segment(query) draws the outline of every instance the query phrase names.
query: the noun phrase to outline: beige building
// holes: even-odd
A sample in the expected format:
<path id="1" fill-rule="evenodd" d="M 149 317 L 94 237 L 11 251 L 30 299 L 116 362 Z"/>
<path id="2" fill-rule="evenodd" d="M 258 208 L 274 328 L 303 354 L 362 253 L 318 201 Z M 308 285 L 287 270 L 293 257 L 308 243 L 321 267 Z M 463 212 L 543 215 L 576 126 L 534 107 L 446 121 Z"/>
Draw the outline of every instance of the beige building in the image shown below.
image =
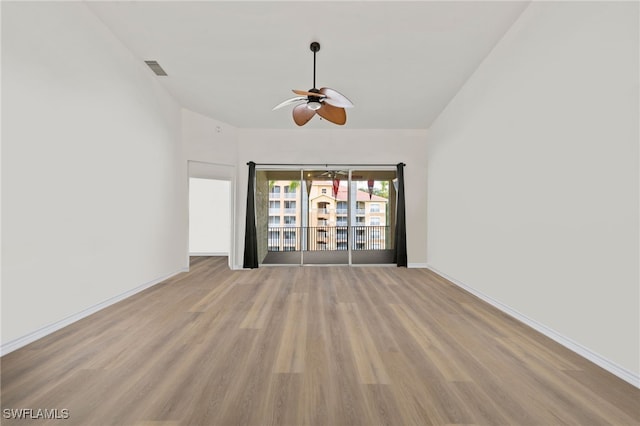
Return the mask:
<path id="1" fill-rule="evenodd" d="M 346 180 L 342 183 L 334 197 L 332 180 L 313 181 L 306 200 L 308 204 L 303 211 L 303 196 L 300 186 L 292 185 L 290 181 L 275 181 L 270 184 L 268 231 L 268 251 L 295 251 L 303 249 L 311 251 L 324 250 L 347 250 L 349 242 L 349 225 L 351 225 L 351 237 L 353 241 L 352 250 L 384 250 L 389 240 L 389 227 L 387 221 L 387 213 L 388 199 L 359 189 L 352 193 L 356 197 L 355 208 L 349 211 L 349 193 Z"/>

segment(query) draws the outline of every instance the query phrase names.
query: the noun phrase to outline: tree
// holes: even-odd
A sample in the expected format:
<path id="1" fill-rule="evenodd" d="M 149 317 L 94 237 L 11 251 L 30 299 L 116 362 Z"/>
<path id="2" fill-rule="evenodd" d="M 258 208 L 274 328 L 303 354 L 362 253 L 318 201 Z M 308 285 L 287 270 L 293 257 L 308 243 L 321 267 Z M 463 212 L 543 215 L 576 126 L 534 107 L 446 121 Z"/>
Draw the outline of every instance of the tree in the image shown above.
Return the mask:
<path id="1" fill-rule="evenodd" d="M 389 181 L 380 181 L 381 186 L 380 188 L 376 187 L 373 188 L 373 194 L 388 199 L 389 197 Z"/>
<path id="2" fill-rule="evenodd" d="M 295 189 L 299 187 L 300 183 L 299 181 L 290 181 L 288 186 L 290 191 L 294 191 Z M 271 193 L 275 185 L 276 181 L 272 180 L 269 180 L 268 185 L 269 183 L 269 190 Z"/>

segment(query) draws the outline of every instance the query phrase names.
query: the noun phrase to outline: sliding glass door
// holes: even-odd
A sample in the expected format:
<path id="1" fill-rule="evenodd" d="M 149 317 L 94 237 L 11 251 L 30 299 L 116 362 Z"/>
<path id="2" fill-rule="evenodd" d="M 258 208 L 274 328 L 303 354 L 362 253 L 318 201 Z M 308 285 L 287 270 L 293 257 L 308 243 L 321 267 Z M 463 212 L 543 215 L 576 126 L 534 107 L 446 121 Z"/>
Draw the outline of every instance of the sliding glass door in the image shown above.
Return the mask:
<path id="1" fill-rule="evenodd" d="M 393 253 L 394 223 L 396 203 L 395 192 L 393 181 L 395 177 L 395 171 L 371 170 L 360 170 L 356 169 L 351 172 L 351 200 L 349 208 L 351 221 L 351 264 L 380 264 L 393 263 Z"/>
<path id="2" fill-rule="evenodd" d="M 256 170 L 256 206 L 258 245 L 258 257 L 261 264 L 329 264 L 336 265 L 393 263 L 394 220 L 396 204 L 393 183 L 396 170 L 363 170 L 352 167 L 334 167 L 324 169 Z"/>
<path id="3" fill-rule="evenodd" d="M 308 225 L 307 229 L 308 243 L 303 248 L 303 264 L 349 264 L 347 207 L 348 195 L 348 170 L 304 170 L 305 184 L 308 194 L 308 199 L 306 207 L 308 218 Z"/>

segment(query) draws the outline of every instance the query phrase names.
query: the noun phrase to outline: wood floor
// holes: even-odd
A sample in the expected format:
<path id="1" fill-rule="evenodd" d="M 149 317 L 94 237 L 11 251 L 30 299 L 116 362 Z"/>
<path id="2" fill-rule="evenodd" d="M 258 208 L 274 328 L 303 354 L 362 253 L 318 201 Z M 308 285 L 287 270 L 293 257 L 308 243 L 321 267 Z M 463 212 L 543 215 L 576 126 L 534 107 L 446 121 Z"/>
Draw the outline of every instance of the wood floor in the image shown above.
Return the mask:
<path id="1" fill-rule="evenodd" d="M 3 417 L 6 409 L 68 409 L 68 420 L 2 420 L 3 425 L 25 424 L 104 425 L 418 425 L 441 424 L 524 425 L 640 425 L 640 391 L 426 270 L 383 267 L 272 267 L 249 271 L 229 271 L 225 258 L 194 258 L 190 272 L 175 277 L 1 358 L 1 390 Z"/>

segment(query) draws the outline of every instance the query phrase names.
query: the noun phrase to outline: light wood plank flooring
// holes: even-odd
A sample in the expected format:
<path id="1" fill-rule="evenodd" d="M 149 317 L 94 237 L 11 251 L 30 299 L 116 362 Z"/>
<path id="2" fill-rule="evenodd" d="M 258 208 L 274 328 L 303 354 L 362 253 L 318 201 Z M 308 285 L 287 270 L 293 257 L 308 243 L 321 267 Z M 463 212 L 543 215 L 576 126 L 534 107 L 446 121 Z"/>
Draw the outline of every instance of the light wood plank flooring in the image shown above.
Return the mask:
<path id="1" fill-rule="evenodd" d="M 249 271 L 229 271 L 225 258 L 193 258 L 191 270 L 99 312 L 1 358 L 1 385 L 2 409 L 69 409 L 69 420 L 2 420 L 2 424 L 127 425 L 422 425 L 438 424 L 529 425 L 640 425 L 640 391 L 575 354 L 507 316 L 427 270 L 381 267 L 272 267 Z"/>

